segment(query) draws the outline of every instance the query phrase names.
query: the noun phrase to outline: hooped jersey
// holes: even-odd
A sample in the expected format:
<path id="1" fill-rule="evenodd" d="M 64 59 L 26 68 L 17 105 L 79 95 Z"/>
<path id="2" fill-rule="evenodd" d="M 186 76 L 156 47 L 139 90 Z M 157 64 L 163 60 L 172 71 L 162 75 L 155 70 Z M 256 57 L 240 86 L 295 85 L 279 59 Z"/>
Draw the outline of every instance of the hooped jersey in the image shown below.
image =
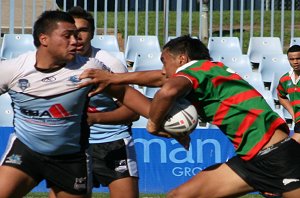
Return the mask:
<path id="1" fill-rule="evenodd" d="M 131 132 L 131 128 L 129 124 L 94 124 L 90 126 L 90 130 L 91 128 L 89 142 L 92 144 L 110 142 L 129 137 Z M 106 112 L 115 110 L 119 107 L 114 98 L 113 98 L 105 93 L 100 93 L 90 98 L 89 109 L 93 112 Z M 116 58 L 110 54 L 106 51 L 95 48 L 92 48 L 92 56 L 99 60 L 104 64 L 111 69 L 112 72 L 117 73 L 123 73 L 128 71 L 126 67 Z"/>
<path id="2" fill-rule="evenodd" d="M 241 156 L 244 160 L 249 160 L 254 157 L 257 153 L 271 138 L 276 128 L 281 125 L 285 125 L 286 132 L 288 133 L 288 128 L 284 120 L 278 114 L 273 111 L 258 91 L 257 91 L 247 82 L 229 68 L 220 62 L 214 62 L 203 60 L 199 61 L 193 61 L 179 68 L 174 76 L 180 76 L 188 78 L 192 82 L 193 90 L 187 97 L 196 107 L 199 115 L 202 120 L 209 122 L 218 126 L 222 132 L 226 135 L 233 144 L 237 154 Z"/>
<path id="3" fill-rule="evenodd" d="M 291 104 L 294 112 L 294 119 L 295 123 L 299 122 L 300 120 L 300 83 L 299 81 L 293 82 L 291 75 L 292 71 L 285 74 L 280 78 L 279 83 L 277 87 L 277 92 L 280 97 L 289 98 Z"/>
<path id="4" fill-rule="evenodd" d="M 60 155 L 78 152 L 86 147 L 88 142 L 89 130 L 86 120 L 87 104 L 88 100 L 87 94 L 92 87 L 86 87 L 79 89 L 77 86 L 80 81 L 79 76 L 85 69 L 90 68 L 107 69 L 99 60 L 77 56 L 74 61 L 55 71 L 47 72 L 43 72 L 36 69 L 36 52 L 30 52 L 10 60 L 0 62 L 1 71 L 0 76 L 0 94 L 8 92 L 11 97 L 14 113 L 14 125 L 16 136 L 25 144 L 34 151 L 47 155 Z"/>

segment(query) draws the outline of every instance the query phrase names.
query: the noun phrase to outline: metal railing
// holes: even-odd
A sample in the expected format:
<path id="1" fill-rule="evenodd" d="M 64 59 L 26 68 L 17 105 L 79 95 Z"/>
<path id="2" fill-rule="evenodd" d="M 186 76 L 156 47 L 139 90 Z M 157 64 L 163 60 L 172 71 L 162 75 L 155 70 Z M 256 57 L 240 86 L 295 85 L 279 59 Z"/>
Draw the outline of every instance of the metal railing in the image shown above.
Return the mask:
<path id="1" fill-rule="evenodd" d="M 161 44 L 165 43 L 169 36 L 178 36 L 182 34 L 189 34 L 196 36 L 205 41 L 208 37 L 215 36 L 221 37 L 226 36 L 237 36 L 240 40 L 241 46 L 245 48 L 250 37 L 255 36 L 264 37 L 262 36 L 279 37 L 282 43 L 283 48 L 289 45 L 291 38 L 296 37 L 300 37 L 299 24 L 300 19 L 299 2 L 295 0 L 191 0 L 86 0 L 0 0 L 0 9 L 1 13 L 0 22 L 0 32 L 2 36 L 5 33 L 30 33 L 34 22 L 39 14 L 43 11 L 49 9 L 61 9 L 65 11 L 73 6 L 79 5 L 92 12 L 94 16 L 98 34 L 113 34 L 117 36 L 121 33 L 125 47 L 127 35 L 155 35 L 159 37 Z"/>

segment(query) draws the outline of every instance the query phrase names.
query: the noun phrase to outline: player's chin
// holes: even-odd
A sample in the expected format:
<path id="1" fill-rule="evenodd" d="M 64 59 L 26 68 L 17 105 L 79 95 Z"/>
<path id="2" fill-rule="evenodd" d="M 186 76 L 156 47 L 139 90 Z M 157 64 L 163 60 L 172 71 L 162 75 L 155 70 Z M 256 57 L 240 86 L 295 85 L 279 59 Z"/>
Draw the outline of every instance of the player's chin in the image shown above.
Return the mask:
<path id="1" fill-rule="evenodd" d="M 76 53 L 75 52 L 71 52 L 67 54 L 66 59 L 69 61 L 73 61 L 75 58 L 76 57 Z"/>

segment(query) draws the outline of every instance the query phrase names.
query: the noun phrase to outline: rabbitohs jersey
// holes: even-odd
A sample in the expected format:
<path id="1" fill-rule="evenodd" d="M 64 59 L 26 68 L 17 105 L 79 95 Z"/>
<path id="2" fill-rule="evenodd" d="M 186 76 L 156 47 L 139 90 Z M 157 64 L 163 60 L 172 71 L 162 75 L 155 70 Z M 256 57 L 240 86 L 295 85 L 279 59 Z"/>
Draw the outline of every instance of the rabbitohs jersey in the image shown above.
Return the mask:
<path id="1" fill-rule="evenodd" d="M 229 68 L 220 62 L 214 62 L 203 60 L 199 61 L 192 61 L 181 67 L 176 72 L 175 76 L 180 76 L 188 78 L 192 82 L 193 90 L 187 97 L 196 107 L 199 115 L 202 120 L 217 125 L 220 129 L 229 139 L 233 144 L 238 155 L 245 160 L 249 160 L 253 158 L 270 139 L 276 129 L 281 125 L 285 126 L 285 129 L 288 134 L 288 128 L 285 122 L 278 114 L 274 112 L 263 98 L 260 93 L 253 88 L 250 84 Z"/>
<path id="2" fill-rule="evenodd" d="M 36 52 L 30 52 L 10 60 L 0 62 L 1 71 L 0 76 L 0 94 L 8 92 L 11 97 L 14 114 L 14 126 L 16 136 L 26 145 L 34 151 L 47 155 L 58 155 L 74 153 L 84 149 L 87 145 L 89 132 L 86 120 L 86 111 L 88 100 L 87 94 L 92 87 L 85 87 L 78 90 L 77 86 L 80 81 L 79 76 L 85 69 L 90 68 L 107 69 L 99 60 L 77 56 L 74 61 L 57 70 L 49 72 L 44 72 L 40 71 L 35 68 L 36 60 Z"/>

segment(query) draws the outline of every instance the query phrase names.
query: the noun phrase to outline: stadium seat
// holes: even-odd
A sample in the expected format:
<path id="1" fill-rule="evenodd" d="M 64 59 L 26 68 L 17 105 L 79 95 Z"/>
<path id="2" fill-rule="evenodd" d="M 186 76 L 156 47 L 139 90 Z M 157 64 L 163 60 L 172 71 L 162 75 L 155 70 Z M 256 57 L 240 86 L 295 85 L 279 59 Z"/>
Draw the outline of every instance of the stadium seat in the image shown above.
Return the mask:
<path id="1" fill-rule="evenodd" d="M 241 75 L 245 75 L 245 74 L 253 72 L 252 71 L 252 67 L 248 56 L 246 55 L 240 55 L 228 54 L 223 56 L 222 56 L 220 61 L 230 68 L 234 70 L 236 72 Z"/>
<path id="2" fill-rule="evenodd" d="M 290 46 L 295 45 L 300 45 L 300 37 L 295 37 L 291 39 Z"/>
<path id="3" fill-rule="evenodd" d="M 156 93 L 160 88 L 161 87 L 146 87 L 145 85 L 144 90 L 144 95 L 149 98 L 152 99 Z"/>
<path id="4" fill-rule="evenodd" d="M 161 52 L 159 41 L 157 36 L 152 36 L 148 35 L 150 36 L 128 36 L 128 37 L 125 49 L 125 57 L 127 61 L 129 61 L 134 62 L 135 56 L 141 54 L 154 53 Z"/>
<path id="5" fill-rule="evenodd" d="M 229 56 L 227 55 L 234 56 L 238 56 L 242 55 L 242 51 L 240 45 L 240 43 L 238 37 L 210 37 L 208 41 L 208 47 L 210 54 L 210 55 L 213 59 L 214 60 L 220 60 L 219 58 L 223 56 Z"/>
<path id="6" fill-rule="evenodd" d="M 258 72 L 261 73 L 264 84 L 270 91 L 271 87 L 275 87 L 271 84 L 274 82 L 276 83 L 282 75 L 289 71 L 291 67 L 288 60 L 287 55 L 283 54 L 270 54 L 268 55 L 263 55 L 262 59 L 259 65 Z"/>
<path id="7" fill-rule="evenodd" d="M 258 64 L 260 63 L 262 58 L 264 55 L 275 54 L 283 54 L 283 52 L 280 40 L 278 37 L 251 37 L 249 43 L 247 55 L 248 55 L 251 62 L 251 63 Z"/>
<path id="8" fill-rule="evenodd" d="M 108 52 L 114 56 L 114 57 L 118 58 L 121 62 L 123 64 L 126 66 L 126 62 L 125 57 L 123 52 L 119 51 L 110 51 Z"/>
<path id="9" fill-rule="evenodd" d="M 242 76 L 244 80 L 245 80 L 251 85 L 259 92 L 262 94 L 265 90 L 265 89 L 262 79 L 261 74 L 257 72 L 253 72 L 243 75 Z"/>
<path id="10" fill-rule="evenodd" d="M 142 53 L 136 54 L 136 56 L 134 60 L 132 71 L 139 71 L 154 70 L 158 70 L 162 69 L 163 65 L 160 58 L 161 54 L 161 52 L 150 52 L 146 53 Z"/>
<path id="11" fill-rule="evenodd" d="M 33 40 L 33 36 L 30 34 L 4 34 L 1 47 L 0 56 L 2 60 L 5 59 L 9 59 L 14 58 L 26 52 L 36 50 L 36 48 L 34 45 Z"/>
<path id="12" fill-rule="evenodd" d="M 91 41 L 92 46 L 108 51 L 120 52 L 117 38 L 113 35 L 95 35 L 93 39 Z"/>
<path id="13" fill-rule="evenodd" d="M 133 122 L 132 124 L 132 128 L 146 128 L 148 119 L 144 118 L 146 117 L 140 116 L 139 120 Z"/>
<path id="14" fill-rule="evenodd" d="M 14 115 L 13 110 L 11 104 L 11 99 L 8 93 L 6 93 L 0 96 L 0 126 L 3 127 L 12 127 L 13 125 L 13 117 Z"/>

